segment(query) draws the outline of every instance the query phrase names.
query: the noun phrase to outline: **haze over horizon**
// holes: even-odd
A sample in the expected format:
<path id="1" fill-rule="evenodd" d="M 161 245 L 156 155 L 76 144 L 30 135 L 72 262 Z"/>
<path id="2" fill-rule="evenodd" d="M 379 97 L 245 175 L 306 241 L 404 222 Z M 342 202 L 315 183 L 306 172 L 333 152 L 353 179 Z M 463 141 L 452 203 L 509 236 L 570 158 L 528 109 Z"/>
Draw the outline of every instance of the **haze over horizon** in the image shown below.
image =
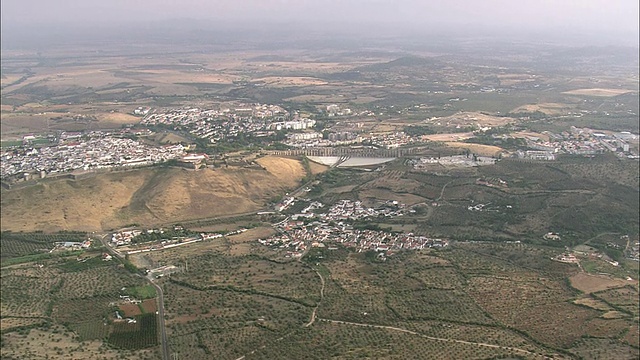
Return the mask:
<path id="1" fill-rule="evenodd" d="M 38 0 L 6 0 L 1 2 L 2 42 L 13 47 L 32 40 L 44 43 L 53 43 L 70 35 L 89 37 L 126 31 L 131 35 L 163 29 L 170 33 L 181 29 L 211 31 L 246 32 L 264 36 L 286 34 L 322 33 L 327 34 L 343 33 L 358 36 L 400 36 L 424 34 L 465 37 L 481 35 L 499 38 L 505 36 L 543 42 L 562 42 L 583 45 L 617 45 L 638 46 L 638 0 L 570 0 L 561 2 L 549 0 L 527 0 L 519 1 L 497 0 L 472 1 L 466 0 L 395 1 L 387 0 L 349 0 L 345 1 L 277 0 L 218 1 L 186 0 L 178 2 L 169 0 L 108 1 L 90 0 L 72 0 L 61 2 Z"/>

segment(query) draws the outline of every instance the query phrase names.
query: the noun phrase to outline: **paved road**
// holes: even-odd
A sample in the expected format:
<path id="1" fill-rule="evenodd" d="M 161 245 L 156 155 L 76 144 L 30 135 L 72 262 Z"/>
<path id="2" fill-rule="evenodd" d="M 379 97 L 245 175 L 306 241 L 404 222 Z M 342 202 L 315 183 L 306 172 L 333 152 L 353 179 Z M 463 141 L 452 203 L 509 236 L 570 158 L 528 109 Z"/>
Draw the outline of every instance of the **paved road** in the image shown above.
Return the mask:
<path id="1" fill-rule="evenodd" d="M 158 305 L 159 327 L 160 327 L 161 335 L 162 356 L 163 360 L 169 360 L 169 351 L 166 333 L 164 310 L 164 304 L 163 293 L 162 288 L 151 279 L 151 278 L 143 276 L 140 274 L 136 274 L 140 277 L 150 282 L 155 288 L 157 293 Z M 101 242 L 108 252 L 122 261 L 125 261 L 124 257 L 117 251 L 111 247 L 106 239 L 109 234 L 106 234 L 100 237 Z"/>
<path id="2" fill-rule="evenodd" d="M 166 332 L 165 321 L 164 308 L 163 291 L 161 287 L 157 284 L 151 280 L 147 278 L 156 289 L 157 290 L 158 306 L 159 326 L 161 330 L 161 343 L 163 355 L 163 360 L 169 360 L 169 350 Z"/>

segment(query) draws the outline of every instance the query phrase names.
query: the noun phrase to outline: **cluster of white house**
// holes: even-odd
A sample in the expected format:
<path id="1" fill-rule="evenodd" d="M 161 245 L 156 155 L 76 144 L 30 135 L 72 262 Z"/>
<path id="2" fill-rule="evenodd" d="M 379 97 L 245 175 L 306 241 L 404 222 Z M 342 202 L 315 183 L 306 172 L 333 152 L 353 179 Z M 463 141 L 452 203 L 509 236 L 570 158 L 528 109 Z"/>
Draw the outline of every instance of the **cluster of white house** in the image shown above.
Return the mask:
<path id="1" fill-rule="evenodd" d="M 326 139 L 318 132 L 293 133 L 289 135 L 285 144 L 292 147 L 299 148 L 325 147 L 355 144 L 368 143 L 379 148 L 392 149 L 398 148 L 405 145 L 421 141 L 420 137 L 414 136 L 410 136 L 403 132 L 383 133 L 376 134 L 366 133 L 361 133 L 342 131 L 344 132 L 329 132 Z"/>
<path id="2" fill-rule="evenodd" d="M 189 237 L 179 236 L 168 239 L 161 240 L 132 245 L 132 240 L 137 236 L 144 233 L 150 234 L 154 233 L 163 234 L 166 232 L 162 229 L 134 230 L 121 231 L 112 234 L 111 240 L 112 246 L 127 246 L 124 251 L 128 254 L 134 254 L 162 250 L 209 240 L 220 238 L 224 236 L 233 236 L 247 231 L 247 229 L 241 228 L 224 234 L 218 233 L 201 233 L 196 236 Z M 174 230 L 182 229 L 182 227 L 175 227 Z"/>
<path id="3" fill-rule="evenodd" d="M 418 250 L 426 248 L 438 248 L 445 247 L 449 244 L 448 240 L 415 235 L 411 233 L 395 233 L 373 230 L 361 230 L 355 229 L 350 225 L 340 222 L 333 225 L 327 222 L 317 221 L 307 224 L 297 221 L 290 221 L 282 224 L 278 227 L 280 233 L 266 239 L 259 239 L 258 242 L 264 245 L 285 250 L 285 257 L 301 257 L 309 247 L 326 247 L 330 250 L 336 249 L 330 245 L 339 243 L 346 247 L 353 248 L 358 252 L 369 251 L 384 252 L 389 255 L 392 251 L 406 250 Z"/>
<path id="4" fill-rule="evenodd" d="M 522 152 L 518 154 L 519 157 L 528 158 L 536 160 L 555 160 L 555 154 L 564 154 L 587 155 L 602 153 L 608 151 L 616 153 L 623 157 L 637 158 L 638 152 L 631 148 L 629 142 L 638 140 L 638 136 L 629 132 L 609 133 L 598 132 L 588 128 L 579 128 L 572 126 L 569 131 L 562 132 L 558 134 L 549 132 L 544 132 L 549 137 L 549 141 L 542 140 L 537 137 L 529 137 L 526 139 L 528 148 L 539 151 Z"/>
<path id="5" fill-rule="evenodd" d="M 410 164 L 412 164 L 413 168 L 417 170 L 422 170 L 429 167 L 429 165 L 437 164 L 446 166 L 461 167 L 472 167 L 496 164 L 497 159 L 489 157 L 469 155 L 471 156 L 463 155 L 454 155 L 456 156 L 434 157 L 425 157 L 410 160 Z"/>
<path id="6" fill-rule="evenodd" d="M 111 241 L 111 243 L 115 246 L 119 246 L 126 245 L 130 244 L 133 238 L 143 233 L 142 232 L 141 230 L 130 230 L 128 231 L 123 231 L 117 232 L 112 234 Z"/>
<path id="7" fill-rule="evenodd" d="M 54 244 L 54 248 L 48 252 L 52 253 L 57 250 L 77 250 L 86 249 L 90 247 L 91 245 L 91 240 L 87 240 L 83 242 L 55 242 Z"/>
<path id="8" fill-rule="evenodd" d="M 365 207 L 361 201 L 341 200 L 330 207 L 326 213 L 322 213 L 317 215 L 321 220 L 326 221 L 357 220 L 372 217 L 378 217 L 382 216 L 387 217 L 395 217 L 404 215 L 406 210 L 406 206 L 395 201 L 388 201 L 380 207 L 376 208 Z"/>
<path id="9" fill-rule="evenodd" d="M 269 238 L 257 240 L 262 244 L 286 250 L 286 257 L 301 257 L 310 246 L 317 247 L 324 247 L 325 242 L 341 243 L 345 246 L 356 248 L 360 251 L 372 250 L 377 251 L 385 251 L 408 249 L 422 249 L 426 247 L 441 247 L 449 245 L 447 240 L 431 238 L 412 234 L 398 234 L 381 231 L 355 229 L 346 222 L 375 217 L 394 217 L 401 216 L 407 212 L 416 212 L 395 201 L 388 201 L 377 208 L 364 207 L 361 201 L 341 200 L 322 213 L 314 213 L 314 210 L 324 208 L 323 204 L 316 201 L 311 203 L 298 214 L 293 215 L 281 222 L 274 225 L 279 233 Z M 307 222 L 316 219 L 308 224 L 297 219 L 306 218 Z"/>
<path id="10" fill-rule="evenodd" d="M 172 159 L 179 159 L 185 155 L 185 148 L 181 145 L 170 145 L 158 147 L 149 146 L 132 139 L 107 136 L 65 142 L 58 145 L 36 148 L 22 148 L 3 152 L 0 156 L 1 161 L 0 168 L 0 177 L 4 179 L 14 176 L 31 176 L 35 174 L 43 177 L 49 174 L 63 173 L 78 170 L 90 170 L 108 168 L 149 165 L 166 161 Z"/>
<path id="11" fill-rule="evenodd" d="M 233 109 L 228 108 L 212 109 L 188 108 L 169 109 L 165 111 L 158 111 L 143 118 L 140 124 L 151 126 L 161 124 L 175 129 L 186 130 L 193 135 L 199 138 L 209 139 L 210 142 L 215 142 L 245 134 L 252 134 L 256 136 L 266 136 L 280 130 L 302 130 L 314 128 L 316 120 L 301 118 L 296 118 L 288 121 L 289 113 L 281 107 L 276 105 L 253 104 Z"/>

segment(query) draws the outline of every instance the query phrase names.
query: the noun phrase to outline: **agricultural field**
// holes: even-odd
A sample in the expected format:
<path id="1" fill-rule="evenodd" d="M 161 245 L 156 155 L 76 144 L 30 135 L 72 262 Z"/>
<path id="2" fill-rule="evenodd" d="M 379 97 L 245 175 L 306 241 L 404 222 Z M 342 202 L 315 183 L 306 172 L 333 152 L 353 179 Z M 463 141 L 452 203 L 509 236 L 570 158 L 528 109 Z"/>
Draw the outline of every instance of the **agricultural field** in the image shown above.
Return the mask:
<path id="1" fill-rule="evenodd" d="M 221 359 L 228 359 L 240 357 L 243 351 L 249 351 L 276 339 L 292 329 L 298 328 L 308 321 L 312 308 L 296 299 L 290 299 L 280 295 L 229 287 L 225 288 L 195 289 L 172 280 L 166 284 L 166 302 L 167 324 L 170 348 L 176 353 L 205 359 L 215 353 Z"/>
<path id="2" fill-rule="evenodd" d="M 114 323 L 107 339 L 107 343 L 119 349 L 135 350 L 152 347 L 158 345 L 158 334 L 157 317 L 155 313 L 149 314 L 140 314 L 135 316 L 137 323 L 133 324 L 122 322 Z"/>
<path id="3" fill-rule="evenodd" d="M 489 358 L 496 356 L 533 359 L 542 358 L 535 353 L 498 346 L 486 346 L 463 342 L 457 342 L 431 338 L 417 333 L 388 328 L 365 326 L 350 323 L 322 321 L 311 329 L 299 330 L 286 338 L 272 343 L 265 348 L 246 355 L 246 359 L 287 359 L 291 355 L 295 357 L 303 357 L 311 359 L 324 359 L 330 357 L 359 358 L 449 358 L 482 359 Z M 301 349 L 293 344 L 308 344 Z"/>
<path id="4" fill-rule="evenodd" d="M 612 145 L 618 152 L 588 156 L 559 156 L 553 161 L 523 161 L 509 157 L 534 137 L 550 142 L 564 132 L 599 132 L 632 138 L 639 130 L 637 51 L 613 47 L 572 49 L 516 42 L 503 45 L 475 41 L 416 46 L 417 39 L 372 39 L 364 51 L 360 40 L 283 37 L 276 44 L 224 35 L 224 42 L 194 33 L 169 35 L 180 47 L 156 43 L 163 33 L 142 43 L 106 43 L 2 52 L 0 126 L 3 160 L 15 158 L 23 141 L 35 149 L 61 139 L 62 132 L 132 129 L 124 137 L 144 128 L 139 106 L 157 114 L 174 109 L 233 109 L 260 104 L 276 105 L 287 111 L 283 116 L 252 114 L 250 121 L 265 121 L 259 133 L 203 135 L 179 126 L 152 126 L 153 136 L 140 135 L 140 141 L 153 145 L 188 144 L 190 153 L 207 153 L 206 165 L 196 171 L 167 164 L 124 171 L 95 172 L 79 178 L 52 175 L 0 188 L 1 335 L 2 358 L 157 359 L 161 357 L 199 359 L 632 359 L 640 357 L 638 262 L 629 258 L 640 230 L 639 163 L 634 157 L 638 138 L 628 140 L 631 150 L 621 154 L 622 141 Z M 394 200 L 407 207 L 402 216 L 371 218 L 354 223 L 346 218 L 333 221 L 340 225 L 386 229 L 447 240 L 445 248 L 379 253 L 353 250 L 339 245 L 308 247 L 299 258 L 283 257 L 284 249 L 272 249 L 257 242 L 281 231 L 273 224 L 302 210 L 311 201 L 323 202 L 322 211 L 342 200 L 359 201 L 372 208 Z M 145 229 L 178 225 L 197 233 L 246 231 L 182 246 L 140 253 L 109 257 L 99 238 L 125 227 Z M 299 153 L 320 153 L 312 143 L 285 143 L 287 136 L 318 132 L 306 138 L 342 139 L 326 148 L 335 162 L 315 163 Z M 487 166 L 415 165 L 422 158 L 456 155 L 493 157 Z M 267 127 L 266 121 L 287 121 L 307 118 L 317 121 L 314 129 Z M 50 251 L 57 242 L 81 242 L 91 237 L 94 244 L 87 249 Z M 340 159 L 345 166 L 362 163 L 361 152 L 376 153 L 368 169 L 330 167 Z M 303 198 L 286 211 L 272 213 L 273 205 L 290 195 Z M 173 265 L 176 271 L 153 277 L 153 287 L 142 270 Z M 160 331 L 167 330 L 169 354 L 161 354 Z M 230 126 L 220 113 L 210 120 Z M 263 155 L 272 150 L 294 155 Z"/>
<path id="5" fill-rule="evenodd" d="M 15 233 L 3 231 L 0 235 L 0 257 L 3 261 L 12 258 L 16 258 L 36 254 L 42 254 L 47 253 L 54 248 L 56 242 L 84 242 L 87 238 L 87 234 L 83 232 L 76 232 L 44 233 L 40 232 L 32 233 Z"/>
<path id="6" fill-rule="evenodd" d="M 72 356 L 79 359 L 102 358 L 107 359 L 118 358 L 155 359 L 157 355 L 155 347 L 158 343 L 156 319 L 155 290 L 144 286 L 144 280 L 130 273 L 117 260 L 103 261 L 100 252 L 90 250 L 81 253 L 72 251 L 75 256 L 59 256 L 40 258 L 35 262 L 29 261 L 2 267 L 1 273 L 2 289 L 0 303 L 3 317 L 1 330 L 3 354 L 25 354 L 30 353 L 34 356 Z M 115 313 L 121 300 L 122 288 L 131 289 L 130 293 L 134 293 L 142 298 L 151 298 L 136 306 L 140 311 L 132 316 L 140 320 L 135 324 L 118 323 Z M 44 340 L 48 345 L 35 347 Z M 60 239 L 54 233 L 53 238 Z"/>
<path id="7" fill-rule="evenodd" d="M 146 286 L 141 286 L 126 288 L 123 292 L 128 295 L 137 299 L 151 299 L 156 297 L 156 288 L 150 285 L 144 285 Z"/>
<path id="8" fill-rule="evenodd" d="M 376 174 L 334 169 L 317 177 L 322 182 L 311 189 L 310 196 L 329 205 L 340 199 L 363 200 L 370 206 L 389 200 L 394 200 L 409 205 L 416 205 L 417 213 L 405 218 L 385 220 L 386 224 L 415 225 L 415 233 L 464 240 L 488 240 L 525 241 L 557 247 L 579 245 L 590 239 L 599 248 L 605 248 L 607 241 L 605 235 L 618 238 L 625 234 L 638 234 L 638 161 L 620 160 L 604 155 L 591 159 L 562 158 L 556 162 L 542 163 L 522 162 L 504 159 L 494 165 L 471 168 L 458 168 L 435 165 L 428 171 L 417 171 L 399 161 Z M 491 187 L 478 183 L 478 179 L 499 179 L 507 185 Z M 547 241 L 542 238 L 548 232 L 562 233 L 560 241 Z M 486 207 L 476 211 L 468 209 L 480 204 Z"/>
<path id="9" fill-rule="evenodd" d="M 183 285 L 197 289 L 227 289 L 260 294 L 264 293 L 277 297 L 281 297 L 306 305 L 314 304 L 318 299 L 320 295 L 317 291 L 317 275 L 310 269 L 297 262 L 282 264 L 267 258 L 249 255 L 243 256 L 229 256 L 221 254 L 207 254 L 190 258 L 188 270 L 172 276 L 173 280 Z"/>
<path id="10" fill-rule="evenodd" d="M 634 89 L 613 89 L 593 88 L 588 89 L 578 89 L 565 92 L 565 94 L 576 95 L 588 96 L 603 97 L 613 97 L 624 94 L 634 92 Z"/>
<path id="11" fill-rule="evenodd" d="M 2 338 L 3 342 L 2 351 L 2 356 L 8 358 L 48 358 L 53 359 L 70 357 L 74 359 L 90 360 L 141 359 L 156 360 L 159 354 L 153 350 L 138 350 L 134 351 L 114 349 L 104 345 L 102 341 L 96 340 L 80 340 L 71 332 L 60 325 L 48 328 L 39 328 L 23 331 L 3 333 Z"/>
<path id="12" fill-rule="evenodd" d="M 164 283 L 169 341 L 173 352 L 203 360 L 216 353 L 220 359 L 233 359 L 243 356 L 256 359 L 291 358 L 292 354 L 315 354 L 310 357 L 347 356 L 404 357 L 406 351 L 428 357 L 454 353 L 467 358 L 501 356 L 530 359 L 549 357 L 571 359 L 580 356 L 595 356 L 595 340 L 614 343 L 614 354 L 639 354 L 631 334 L 637 334 L 638 319 L 629 313 L 635 293 L 614 281 L 612 289 L 586 294 L 573 287 L 569 278 L 581 280 L 578 266 L 548 260 L 557 250 L 536 245 L 487 243 L 464 244 L 458 243 L 445 250 L 398 253 L 382 261 L 373 256 L 344 249 L 322 251 L 322 257 L 312 252 L 300 261 L 274 262 L 276 253 L 263 252 L 264 256 L 233 255 L 227 248 L 209 249 L 209 254 L 190 257 L 188 270 L 171 275 Z"/>

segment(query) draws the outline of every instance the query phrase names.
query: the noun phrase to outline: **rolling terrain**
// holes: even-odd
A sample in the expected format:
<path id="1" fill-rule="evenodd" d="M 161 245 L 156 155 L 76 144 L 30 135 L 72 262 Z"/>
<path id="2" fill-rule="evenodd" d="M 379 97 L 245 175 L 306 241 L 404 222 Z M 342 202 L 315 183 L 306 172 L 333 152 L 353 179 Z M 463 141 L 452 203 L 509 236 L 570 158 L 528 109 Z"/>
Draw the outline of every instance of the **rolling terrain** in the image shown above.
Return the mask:
<path id="1" fill-rule="evenodd" d="M 0 126 L 4 159 L 19 163 L 15 155 L 44 146 L 64 145 L 63 132 L 82 131 L 85 137 L 99 129 L 149 145 L 182 144 L 191 155 L 208 154 L 200 170 L 160 165 L 129 170 L 98 172 L 31 180 L 26 175 L 0 189 L 1 356 L 11 358 L 188 359 L 637 359 L 640 354 L 638 312 L 638 266 L 639 198 L 637 53 L 618 48 L 568 49 L 511 43 L 499 47 L 482 41 L 427 48 L 384 40 L 380 51 L 330 45 L 254 44 L 225 39 L 233 43 L 214 47 L 194 45 L 105 46 L 98 51 L 81 46 L 41 52 L 2 52 Z M 335 138 L 333 159 L 363 163 L 358 153 L 402 150 L 374 168 L 359 169 L 317 164 L 309 157 L 298 160 L 280 154 L 300 154 L 310 143 L 284 141 L 314 131 L 308 140 Z M 510 156 L 544 141 L 561 150 L 554 161 L 517 159 Z M 398 234 L 441 240 L 442 247 L 386 247 Z M 379 215 L 359 218 L 344 209 L 323 221 L 334 205 L 359 201 Z M 606 141 L 617 150 L 569 156 L 562 148 Z M 142 231 L 130 246 L 109 242 L 115 230 L 127 227 Z M 179 113 L 172 124 L 145 124 L 141 108 L 153 115 Z M 315 119 L 314 129 L 286 128 L 287 120 Z M 218 112 L 181 124 L 191 113 Z M 286 198 L 291 202 L 277 211 L 265 211 Z M 213 135 L 199 131 L 203 123 L 215 130 Z M 272 104 L 285 110 L 265 115 Z M 259 131 L 235 125 L 253 123 Z M 402 208 L 397 216 L 383 210 Z"/>
<path id="2" fill-rule="evenodd" d="M 89 178 L 77 180 L 63 179 L 45 181 L 37 185 L 18 189 L 2 190 L 1 213 L 2 217 L 1 230 L 23 231 L 44 230 L 50 231 L 65 230 L 99 231 L 116 228 L 131 224 L 149 225 L 248 212 L 262 208 L 268 201 L 290 188 L 294 187 L 305 174 L 304 169 L 299 161 L 285 158 L 266 157 L 258 160 L 262 167 L 242 168 L 234 167 L 194 171 L 177 168 L 150 168 L 130 171 L 99 174 Z"/>

